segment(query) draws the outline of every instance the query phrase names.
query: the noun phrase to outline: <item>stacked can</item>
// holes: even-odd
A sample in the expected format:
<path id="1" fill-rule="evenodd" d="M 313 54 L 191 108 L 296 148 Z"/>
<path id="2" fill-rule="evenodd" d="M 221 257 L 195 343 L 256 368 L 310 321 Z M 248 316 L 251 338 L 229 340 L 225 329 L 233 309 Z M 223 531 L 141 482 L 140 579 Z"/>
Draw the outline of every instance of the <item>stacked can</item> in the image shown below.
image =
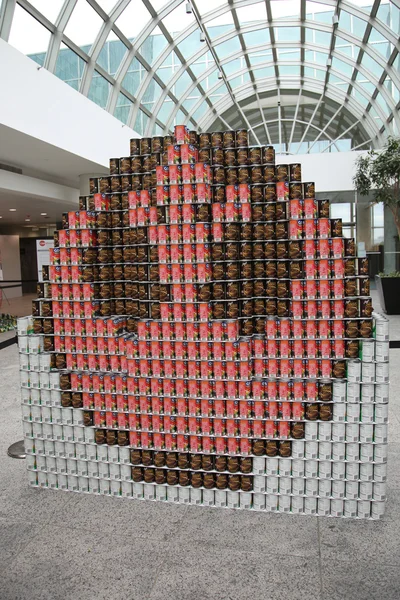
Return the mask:
<path id="1" fill-rule="evenodd" d="M 131 497 L 288 512 L 377 518 L 383 513 L 386 475 L 387 398 L 387 322 L 377 316 L 373 321 L 366 259 L 356 259 L 354 240 L 342 237 L 341 221 L 329 219 L 329 201 L 315 200 L 315 184 L 301 182 L 301 165 L 275 165 L 273 147 L 249 148 L 246 130 L 197 134 L 177 125 L 174 136 L 131 140 L 131 156 L 110 160 L 110 177 L 90 180 L 90 196 L 80 198 L 80 210 L 63 215 L 63 229 L 55 234 L 56 247 L 33 306 L 33 335 L 20 338 L 23 408 L 31 484 Z M 30 372 L 30 350 L 34 345 L 47 370 L 37 378 L 35 358 Z"/>

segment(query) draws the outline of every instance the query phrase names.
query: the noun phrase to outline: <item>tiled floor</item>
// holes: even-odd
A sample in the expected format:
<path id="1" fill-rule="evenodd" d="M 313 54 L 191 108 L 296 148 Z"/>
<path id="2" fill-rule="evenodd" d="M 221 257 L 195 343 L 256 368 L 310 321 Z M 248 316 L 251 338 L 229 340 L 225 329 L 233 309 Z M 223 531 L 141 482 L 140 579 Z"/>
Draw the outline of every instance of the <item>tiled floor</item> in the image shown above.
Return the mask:
<path id="1" fill-rule="evenodd" d="M 385 518 L 378 522 L 266 514 L 153 503 L 27 488 L 25 462 L 6 457 L 7 446 L 22 437 L 19 401 L 17 348 L 12 346 L 0 352 L 1 383 L 0 394 L 1 419 L 0 426 L 0 600 L 104 600 L 303 600 L 398 600 L 400 596 L 400 400 L 397 394 L 400 383 L 400 350 L 391 350 L 391 374 L 389 496 Z M 400 339 L 400 317 L 391 317 L 391 339 Z"/>

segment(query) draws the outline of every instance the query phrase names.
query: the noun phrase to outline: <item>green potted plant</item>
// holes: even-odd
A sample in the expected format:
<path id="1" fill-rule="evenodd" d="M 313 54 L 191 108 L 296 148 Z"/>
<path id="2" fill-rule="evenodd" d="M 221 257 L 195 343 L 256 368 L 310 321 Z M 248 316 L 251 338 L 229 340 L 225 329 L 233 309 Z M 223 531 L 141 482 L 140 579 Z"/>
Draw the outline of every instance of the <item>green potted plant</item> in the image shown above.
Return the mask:
<path id="1" fill-rule="evenodd" d="M 356 162 L 356 173 L 353 180 L 357 192 L 362 196 L 366 196 L 373 191 L 375 203 L 382 203 L 392 212 L 397 231 L 400 239 L 400 138 L 389 137 L 387 143 L 381 151 L 371 150 L 365 155 L 359 157 Z M 382 273 L 375 276 L 378 293 L 383 310 L 388 314 L 400 314 L 400 272 Z"/>

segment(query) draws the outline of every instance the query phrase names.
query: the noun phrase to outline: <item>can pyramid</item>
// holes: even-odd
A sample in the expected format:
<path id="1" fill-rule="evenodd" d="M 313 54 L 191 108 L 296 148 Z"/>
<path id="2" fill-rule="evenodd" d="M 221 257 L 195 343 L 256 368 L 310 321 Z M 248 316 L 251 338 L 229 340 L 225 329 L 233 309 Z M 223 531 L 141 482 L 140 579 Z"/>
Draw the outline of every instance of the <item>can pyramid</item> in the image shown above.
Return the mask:
<path id="1" fill-rule="evenodd" d="M 301 164 L 275 164 L 274 147 L 249 147 L 246 130 L 198 134 L 176 125 L 174 136 L 132 139 L 129 157 L 110 160 L 110 176 L 90 180 L 90 196 L 80 198 L 80 210 L 63 215 L 63 229 L 56 232 L 52 263 L 39 287 L 40 297 L 33 305 L 34 334 L 40 338 L 39 350 L 49 357 L 49 394 L 37 404 L 52 406 L 44 439 L 55 443 L 51 470 L 38 457 L 35 432 L 28 422 L 43 422 L 25 410 L 28 445 L 36 459 L 30 463 L 33 484 L 100 493 L 212 505 L 323 514 L 344 514 L 344 502 L 351 501 L 346 516 L 379 516 L 383 509 L 371 512 L 375 499 L 382 506 L 385 493 L 361 495 L 360 465 L 363 461 L 359 429 L 347 440 L 346 423 L 364 423 L 359 395 L 349 400 L 349 385 L 361 385 L 360 354 L 375 367 L 372 312 L 367 259 L 356 257 L 355 239 L 343 237 L 341 219 L 331 219 L 329 200 L 316 200 L 314 182 L 302 182 Z M 371 486 L 383 481 L 384 451 L 372 434 L 366 464 L 380 466 L 381 480 L 368 475 Z M 376 421 L 373 374 L 372 417 L 365 408 L 365 422 L 374 428 Z M 356 489 L 346 495 L 346 481 L 356 482 Z M 349 464 L 357 467 L 356 477 L 345 474 Z M 356 405 L 351 418 L 347 402 Z M 66 452 L 66 441 L 77 444 Z"/>

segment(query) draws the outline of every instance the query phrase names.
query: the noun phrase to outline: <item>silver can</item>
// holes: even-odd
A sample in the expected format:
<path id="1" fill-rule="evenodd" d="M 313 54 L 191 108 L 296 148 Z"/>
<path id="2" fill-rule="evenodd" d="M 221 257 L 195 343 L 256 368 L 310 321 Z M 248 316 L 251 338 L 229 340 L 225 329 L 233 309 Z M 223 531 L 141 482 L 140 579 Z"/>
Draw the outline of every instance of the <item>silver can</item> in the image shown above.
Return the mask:
<path id="1" fill-rule="evenodd" d="M 310 478 L 317 478 L 318 476 L 318 462 L 319 461 L 310 459 L 305 461 L 305 477 Z"/>
<path id="2" fill-rule="evenodd" d="M 279 475 L 282 477 L 286 476 L 287 477 L 291 475 L 292 465 L 292 459 L 290 458 L 279 458 Z"/>
<path id="3" fill-rule="evenodd" d="M 345 466 L 346 474 L 346 480 L 351 481 L 357 481 L 359 478 L 359 463 L 354 462 L 352 463 L 346 463 L 346 468 Z"/>
<path id="4" fill-rule="evenodd" d="M 351 442 L 346 444 L 346 460 L 349 461 L 358 461 L 360 456 L 359 457 L 360 453 L 359 445 L 360 444 Z"/>
<path id="5" fill-rule="evenodd" d="M 119 481 L 111 481 L 110 484 L 110 494 L 113 496 L 120 496 L 121 494 L 121 482 Z M 152 498 L 154 498 L 154 486 L 152 486 L 153 488 L 153 492 L 152 490 L 153 495 Z"/>
<path id="6" fill-rule="evenodd" d="M 389 381 L 389 365 L 388 363 L 384 363 L 380 362 L 382 363 L 376 363 L 376 375 L 375 373 L 377 383 L 388 383 Z"/>
<path id="7" fill-rule="evenodd" d="M 370 518 L 371 514 L 371 502 L 367 500 L 359 500 L 357 503 L 357 517 L 362 518 Z"/>
<path id="8" fill-rule="evenodd" d="M 389 400 L 389 387 L 388 383 L 379 383 L 375 385 L 375 402 L 378 403 L 387 403 Z"/>
<path id="9" fill-rule="evenodd" d="M 361 380 L 361 361 L 358 359 L 352 359 L 347 361 L 347 376 L 348 382 L 360 382 Z"/>
<path id="10" fill-rule="evenodd" d="M 371 505 L 371 517 L 374 519 L 380 519 L 384 516 L 385 508 L 385 502 L 372 502 Z"/>
<path id="11" fill-rule="evenodd" d="M 68 490 L 68 482 L 67 475 L 63 474 L 58 474 L 57 477 L 58 485 L 58 489 Z M 97 484 L 99 483 L 99 480 L 96 480 Z"/>
<path id="12" fill-rule="evenodd" d="M 359 473 L 360 473 L 359 477 L 361 481 L 364 481 L 369 482 L 373 480 L 373 464 L 371 463 L 361 463 L 360 466 Z"/>
<path id="13" fill-rule="evenodd" d="M 329 478 L 325 480 L 319 480 L 319 485 L 318 490 L 319 496 L 326 498 L 330 497 L 331 496 L 332 488 L 332 482 Z"/>
<path id="14" fill-rule="evenodd" d="M 375 424 L 374 427 L 374 439 L 375 443 L 382 444 L 387 444 L 388 440 L 388 426 L 385 422 L 385 424 Z"/>
<path id="15" fill-rule="evenodd" d="M 331 439 L 332 432 L 331 427 L 331 423 L 322 422 L 318 424 L 318 432 L 319 440 L 322 441 L 330 441 Z M 335 414 L 335 404 L 333 407 L 334 412 L 334 416 Z M 340 406 L 341 405 L 336 405 L 336 406 Z"/>
<path id="16" fill-rule="evenodd" d="M 318 475 L 320 479 L 324 479 L 331 478 L 331 471 L 332 469 L 330 460 L 320 460 L 319 463 Z"/>
<path id="17" fill-rule="evenodd" d="M 353 518 L 357 517 L 357 501 L 355 500 L 345 500 L 344 505 L 344 516 L 349 518 Z"/>
<path id="18" fill-rule="evenodd" d="M 383 443 L 376 443 L 374 449 L 374 461 L 377 463 L 383 463 L 387 462 L 388 452 L 388 448 L 387 444 Z"/>
<path id="19" fill-rule="evenodd" d="M 372 404 L 362 404 L 361 407 L 361 422 L 366 423 L 372 423 L 374 420 L 374 405 Z"/>
<path id="20" fill-rule="evenodd" d="M 361 386 L 359 382 L 348 382 L 347 385 L 347 394 L 346 398 L 348 403 L 360 402 L 361 392 Z"/>
<path id="21" fill-rule="evenodd" d="M 293 440 L 292 443 L 292 458 L 304 458 L 305 444 L 306 443 L 302 440 Z M 268 469 L 268 464 L 267 467 Z"/>
<path id="22" fill-rule="evenodd" d="M 308 459 L 316 459 L 318 456 L 318 442 L 314 441 L 308 441 L 306 442 L 305 453 L 305 457 Z"/>
<path id="23" fill-rule="evenodd" d="M 318 439 L 318 423 L 309 421 L 305 421 L 305 440 L 310 441 L 314 441 Z"/>
<path id="24" fill-rule="evenodd" d="M 318 458 L 324 460 L 330 460 L 332 456 L 332 453 L 331 442 L 328 442 L 320 441 L 318 445 L 319 446 L 318 453 Z"/>
<path id="25" fill-rule="evenodd" d="M 347 422 L 359 422 L 360 418 L 360 404 L 358 403 L 351 403 L 347 404 L 346 412 Z"/>
<path id="26" fill-rule="evenodd" d="M 363 381 L 361 388 L 361 400 L 363 404 L 372 403 L 374 402 L 375 394 L 375 384 L 371 383 L 364 383 Z"/>
<path id="27" fill-rule="evenodd" d="M 318 515 L 321 516 L 326 516 L 330 515 L 330 504 L 331 502 L 329 498 L 319 498 L 318 501 Z"/>
<path id="28" fill-rule="evenodd" d="M 121 485 L 121 495 L 124 497 L 132 497 L 132 482 L 127 481 L 123 481 Z M 164 497 L 160 497 L 160 495 L 157 496 L 157 491 L 156 489 L 156 494 L 157 500 L 165 500 L 166 496 L 166 489 L 159 486 L 159 489 L 164 489 L 165 493 Z M 90 488 L 90 482 L 89 485 L 89 491 L 91 491 Z"/>
<path id="29" fill-rule="evenodd" d="M 387 495 L 386 492 L 386 482 L 380 483 L 381 482 L 376 482 L 374 483 L 373 484 L 373 499 L 376 500 L 382 501 L 386 500 Z"/>
<path id="30" fill-rule="evenodd" d="M 282 495 L 280 496 L 279 497 L 279 512 L 283 512 L 287 513 L 290 512 L 291 508 L 291 497 L 288 495 Z"/>
<path id="31" fill-rule="evenodd" d="M 305 464 L 304 466 L 305 461 L 302 459 L 293 459 L 292 462 L 292 473 L 293 477 L 302 477 L 304 476 L 305 468 Z"/>
<path id="32" fill-rule="evenodd" d="M 359 486 L 358 482 L 354 481 L 347 481 L 346 484 L 346 498 L 351 499 L 357 499 L 359 494 Z"/>
<path id="33" fill-rule="evenodd" d="M 88 473 L 89 477 L 99 477 L 99 472 L 98 463 L 93 461 L 88 461 Z M 131 471 L 130 467 L 128 467 L 130 471 Z M 131 472 L 130 474 L 130 480 L 131 478 Z"/>
<path id="34" fill-rule="evenodd" d="M 305 479 L 303 478 L 298 477 L 294 477 L 292 483 L 292 494 L 295 496 L 300 496 L 304 495 L 305 483 Z"/>
<path id="35" fill-rule="evenodd" d="M 304 497 L 300 495 L 298 496 L 293 496 L 291 500 L 291 512 L 295 514 L 303 514 L 304 512 Z"/>
<path id="36" fill-rule="evenodd" d="M 362 361 L 365 362 L 370 362 L 374 361 L 375 347 L 375 342 L 372 340 L 362 340 L 361 347 L 361 351 Z"/>
<path id="37" fill-rule="evenodd" d="M 227 491 L 227 506 L 230 508 L 239 508 L 240 506 L 240 496 L 239 492 L 229 491 Z M 193 498 L 192 503 L 196 504 L 200 504 L 201 502 L 201 494 L 200 497 L 200 501 L 197 501 L 197 497 L 196 494 Z M 197 490 L 191 489 L 191 499 L 194 491 L 199 492 L 201 492 L 201 490 Z"/>
<path id="38" fill-rule="evenodd" d="M 255 493 L 264 493 L 266 490 L 266 477 L 262 475 L 255 475 L 253 479 L 253 488 Z"/>
<path id="39" fill-rule="evenodd" d="M 382 463 L 384 464 L 375 464 L 374 467 L 374 480 L 377 482 L 386 482 L 387 478 L 387 463 Z"/>
<path id="40" fill-rule="evenodd" d="M 374 425 L 368 423 L 366 424 L 362 423 L 364 424 L 360 424 L 360 426 L 359 431 L 360 429 L 359 438 L 360 442 L 367 443 L 371 443 L 373 442 L 374 432 Z"/>
<path id="41" fill-rule="evenodd" d="M 277 494 L 279 490 L 279 478 L 275 476 L 269 476 L 265 479 L 267 480 L 266 485 L 266 490 L 268 494 Z"/>
<path id="42" fill-rule="evenodd" d="M 373 362 L 367 363 L 369 362 L 363 362 L 362 365 L 362 382 L 365 383 L 370 383 L 375 381 L 375 363 Z"/>
<path id="43" fill-rule="evenodd" d="M 372 499 L 373 484 L 369 481 L 360 481 L 359 486 L 359 496 L 360 500 L 368 500 Z"/>
<path id="44" fill-rule="evenodd" d="M 254 457 L 253 460 L 253 473 L 256 474 L 264 474 L 265 472 L 266 463 L 266 459 L 263 457 Z"/>
<path id="45" fill-rule="evenodd" d="M 216 490 L 215 493 L 215 506 L 222 507 L 226 507 L 227 503 L 227 492 L 223 490 Z M 188 497 L 187 502 L 189 502 L 189 488 L 180 488 L 180 493 L 182 489 L 185 489 L 188 493 Z"/>
<path id="46" fill-rule="evenodd" d="M 306 497 L 304 501 L 304 513 L 308 515 L 313 515 L 317 514 L 317 498 L 311 497 Z"/>
<path id="47" fill-rule="evenodd" d="M 346 404 L 344 403 L 334 403 L 333 406 L 333 418 L 335 422 L 341 421 L 345 421 L 346 415 Z"/>
<path id="48" fill-rule="evenodd" d="M 332 476 L 333 480 L 344 480 L 345 476 L 345 462 L 333 461 L 332 464 Z"/>
<path id="49" fill-rule="evenodd" d="M 376 404 L 375 407 L 375 422 L 380 424 L 384 424 L 388 423 L 388 404 Z"/>
<path id="50" fill-rule="evenodd" d="M 292 488 L 292 479 L 289 477 L 280 477 L 279 480 L 279 493 L 284 495 L 288 495 L 291 494 Z"/>
<path id="51" fill-rule="evenodd" d="M 346 426 L 346 442 L 353 442 L 358 441 L 359 437 L 359 425 L 356 423 L 347 423 Z"/>
<path id="52" fill-rule="evenodd" d="M 374 321 L 375 333 L 375 339 L 378 341 L 389 341 L 389 320 L 382 315 L 374 313 L 373 316 L 375 317 Z"/>
<path id="53" fill-rule="evenodd" d="M 344 503 L 343 499 L 332 499 L 331 502 L 331 515 L 334 516 L 339 517 L 343 516 L 344 510 Z"/>
<path id="54" fill-rule="evenodd" d="M 253 509 L 256 510 L 265 510 L 266 500 L 266 498 L 265 494 L 259 493 L 255 493 L 253 496 Z"/>
<path id="55" fill-rule="evenodd" d="M 204 489 L 202 494 L 203 498 L 203 505 L 210 506 L 214 506 L 215 499 L 214 494 L 214 490 Z M 166 488 L 169 490 L 170 488 L 171 487 Z M 176 488 L 171 488 L 174 489 Z"/>
<path id="56" fill-rule="evenodd" d="M 179 501 L 179 495 L 178 488 L 170 486 L 167 486 L 167 501 L 170 502 L 178 503 Z M 212 490 L 203 490 L 204 493 L 204 491 L 213 492 L 212 495 L 212 504 L 204 503 L 207 505 L 214 505 L 214 491 Z M 203 504 L 204 502 L 204 497 L 203 499 Z"/>
<path id="57" fill-rule="evenodd" d="M 252 494 L 247 492 L 241 492 L 240 495 L 240 508 L 244 509 L 248 509 L 252 508 Z M 203 490 L 203 504 L 204 502 L 204 491 L 206 490 Z"/>
<path id="58" fill-rule="evenodd" d="M 133 483 L 132 490 L 132 494 L 133 498 L 139 499 L 143 498 L 144 490 L 144 484 L 142 483 Z M 172 492 L 176 492 L 176 500 L 177 498 L 177 488 L 170 487 L 167 489 L 171 490 L 171 495 L 171 496 L 175 495 Z"/>
<path id="59" fill-rule="evenodd" d="M 361 443 L 360 446 L 360 458 L 361 462 L 373 462 L 374 456 L 374 448 L 373 444 L 369 443 Z"/>
<path id="60" fill-rule="evenodd" d="M 346 436 L 346 425 L 343 423 L 332 423 L 332 441 L 344 441 Z"/>
<path id="61" fill-rule="evenodd" d="M 305 488 L 305 492 L 306 496 L 310 497 L 319 495 L 318 494 L 319 483 L 318 479 L 313 479 L 309 478 L 311 479 L 306 479 Z"/>
<path id="62" fill-rule="evenodd" d="M 266 460 L 266 474 L 269 475 L 277 475 L 279 471 L 279 459 L 274 457 L 268 457 Z"/>
<path id="63" fill-rule="evenodd" d="M 344 461 L 346 456 L 346 444 L 343 442 L 333 442 L 332 445 L 332 459 L 335 461 Z"/>
<path id="64" fill-rule="evenodd" d="M 389 341 L 376 341 L 375 344 L 375 359 L 377 363 L 387 363 L 389 360 Z"/>
<path id="65" fill-rule="evenodd" d="M 332 390 L 332 394 L 334 403 L 344 403 L 346 399 L 346 380 L 344 379 L 335 379 L 333 382 Z"/>
<path id="66" fill-rule="evenodd" d="M 271 494 L 266 496 L 266 510 L 270 512 L 277 512 L 278 510 L 279 500 L 279 496 L 275 494 Z"/>
<path id="67" fill-rule="evenodd" d="M 71 491 L 78 491 L 79 489 L 79 478 L 75 476 L 71 475 L 68 475 L 68 490 Z M 100 487 L 104 482 L 104 491 L 101 492 L 105 494 L 110 494 L 110 489 L 109 482 L 100 480 Z"/>
<path id="68" fill-rule="evenodd" d="M 95 478 L 90 477 L 88 481 L 88 489 L 89 493 L 95 494 L 99 494 L 99 480 Z M 129 495 L 132 495 L 132 484 L 130 484 L 131 486 L 131 494 Z M 61 476 L 58 476 L 58 480 L 59 478 Z M 58 483 L 59 485 L 59 480 Z"/>
<path id="69" fill-rule="evenodd" d="M 333 480 L 332 483 L 332 497 L 335 498 L 344 498 L 345 496 L 345 482 L 342 480 Z"/>

